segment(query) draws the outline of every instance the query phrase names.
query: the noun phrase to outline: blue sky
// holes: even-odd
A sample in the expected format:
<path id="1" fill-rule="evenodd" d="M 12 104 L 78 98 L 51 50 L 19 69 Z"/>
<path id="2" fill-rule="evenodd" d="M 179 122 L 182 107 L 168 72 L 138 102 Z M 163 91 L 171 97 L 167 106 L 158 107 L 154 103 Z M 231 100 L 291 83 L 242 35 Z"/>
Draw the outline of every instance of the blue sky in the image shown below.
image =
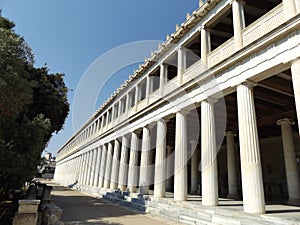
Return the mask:
<path id="1" fill-rule="evenodd" d="M 49 0 L 0 0 L 0 8 L 2 8 L 2 15 L 14 21 L 16 25 L 15 31 L 24 37 L 26 41 L 32 49 L 35 56 L 36 66 L 43 66 L 46 62 L 51 72 L 61 72 L 65 74 L 65 80 L 66 84 L 70 90 L 75 90 L 69 92 L 69 100 L 72 107 L 74 94 L 79 81 L 90 65 L 99 57 L 108 51 L 121 45 L 137 41 L 150 40 L 165 40 L 166 34 L 171 34 L 175 29 L 175 23 L 181 24 L 185 19 L 186 12 L 192 13 L 198 6 L 198 0 L 153 0 L 149 1 L 141 0 Z M 97 102 L 97 107 L 125 80 L 128 75 L 132 73 L 134 66 L 124 68 L 114 75 L 110 82 L 106 84 L 100 92 Z M 53 136 L 48 145 L 47 151 L 54 153 L 73 135 L 72 116 L 72 108 L 65 124 L 64 129 L 57 134 Z M 150 55 L 150 52 L 146 52 L 145 55 Z"/>

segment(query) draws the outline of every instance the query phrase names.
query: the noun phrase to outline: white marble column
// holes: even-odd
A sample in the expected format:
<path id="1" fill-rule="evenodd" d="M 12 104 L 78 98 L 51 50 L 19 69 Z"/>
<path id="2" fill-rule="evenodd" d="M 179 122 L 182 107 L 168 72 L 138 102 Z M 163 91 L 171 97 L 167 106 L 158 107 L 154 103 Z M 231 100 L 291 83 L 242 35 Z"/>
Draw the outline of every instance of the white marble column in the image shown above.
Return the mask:
<path id="1" fill-rule="evenodd" d="M 173 188 L 172 176 L 174 175 L 174 157 L 171 156 L 173 148 L 171 146 L 167 146 L 167 150 L 166 171 L 167 175 L 166 176 L 166 191 L 171 191 Z"/>
<path id="2" fill-rule="evenodd" d="M 200 32 L 201 32 L 201 59 L 202 63 L 206 65 L 207 67 L 207 55 L 211 50 L 210 32 L 208 31 L 203 27 Z"/>
<path id="3" fill-rule="evenodd" d="M 199 172 L 200 154 L 200 150 L 198 147 L 198 143 L 194 141 L 191 141 L 190 144 L 192 154 L 191 161 L 191 194 L 195 195 L 195 193 L 196 195 L 198 190 L 199 176 Z"/>
<path id="4" fill-rule="evenodd" d="M 82 155 L 82 164 L 81 169 L 80 180 L 80 184 L 83 185 L 84 183 L 83 184 L 84 181 L 85 167 L 86 164 L 85 161 L 86 154 L 84 152 Z"/>
<path id="5" fill-rule="evenodd" d="M 285 118 L 284 119 L 278 120 L 277 124 L 281 126 L 283 149 L 285 164 L 286 177 L 287 181 L 288 194 L 289 196 L 288 203 L 295 204 L 300 204 L 300 186 L 299 173 L 297 165 L 295 147 L 292 126 L 295 122 L 291 119 Z"/>
<path id="6" fill-rule="evenodd" d="M 241 166 L 242 181 L 243 195 L 244 211 L 250 213 L 257 213 L 261 214 L 265 213 L 265 203 L 263 181 L 261 161 L 256 117 L 253 92 L 253 87 L 251 83 L 244 83 L 237 86 L 237 95 L 238 115 L 239 137 L 240 146 Z"/>
<path id="7" fill-rule="evenodd" d="M 296 15 L 297 11 L 296 7 L 295 0 L 282 0 L 283 4 L 284 14 L 286 19 L 289 19 Z"/>
<path id="8" fill-rule="evenodd" d="M 77 156 L 76 163 L 76 169 L 75 182 L 77 182 L 78 184 L 80 171 L 81 160 L 80 156 Z"/>
<path id="9" fill-rule="evenodd" d="M 95 173 L 93 184 L 93 186 L 97 187 L 98 185 L 99 178 L 100 174 L 101 156 L 101 150 L 100 145 L 97 149 L 97 156 L 96 160 Z"/>
<path id="10" fill-rule="evenodd" d="M 295 4 L 297 13 L 300 13 L 300 0 L 295 0 Z"/>
<path id="11" fill-rule="evenodd" d="M 120 144 L 118 140 L 115 140 L 114 143 L 114 151 L 113 155 L 112 170 L 111 174 L 110 189 L 114 190 L 117 189 L 118 185 L 119 166 L 120 164 L 119 160 L 120 152 Z"/>
<path id="12" fill-rule="evenodd" d="M 148 105 L 149 101 L 149 96 L 152 92 L 152 86 L 153 88 L 152 83 L 152 78 L 148 75 L 147 74 L 146 81 L 146 91 L 145 98 Z"/>
<path id="13" fill-rule="evenodd" d="M 90 182 L 93 170 L 92 166 L 93 164 L 92 165 L 93 154 L 93 150 L 90 150 L 89 153 L 88 168 L 88 174 L 86 184 L 87 185 L 89 186 L 90 184 Z"/>
<path id="14" fill-rule="evenodd" d="M 96 171 L 96 162 L 97 154 L 96 156 L 97 152 L 97 149 L 93 149 L 92 152 L 92 161 L 91 170 L 91 174 L 89 184 L 91 186 L 93 186 L 94 179 Z"/>
<path id="15" fill-rule="evenodd" d="M 82 184 L 83 171 L 84 159 L 83 155 L 80 155 L 80 163 L 79 172 L 78 183 L 81 184 Z"/>
<path id="16" fill-rule="evenodd" d="M 215 100 L 209 99 L 201 102 L 201 152 L 202 162 L 201 166 L 202 174 L 202 205 L 207 206 L 214 206 L 218 205 L 218 180 L 217 159 L 216 138 L 215 123 L 214 106 Z"/>
<path id="17" fill-rule="evenodd" d="M 291 69 L 292 75 L 292 79 L 294 94 L 295 101 L 296 107 L 296 112 L 298 120 L 299 135 L 300 137 L 300 57 L 292 62 Z"/>
<path id="18" fill-rule="evenodd" d="M 89 152 L 84 153 L 86 154 L 84 163 L 85 165 L 84 174 L 83 185 L 86 185 L 87 183 L 89 165 Z"/>
<path id="19" fill-rule="evenodd" d="M 103 145 L 102 148 L 101 164 L 100 169 L 100 174 L 98 182 L 98 187 L 102 188 L 104 185 L 104 181 L 105 171 L 106 165 L 107 153 L 107 149 L 106 145 Z"/>
<path id="20" fill-rule="evenodd" d="M 238 197 L 237 180 L 236 162 L 235 151 L 235 143 L 234 139 L 235 133 L 234 135 L 231 131 L 227 131 L 225 135 L 226 135 L 227 149 L 227 161 L 228 181 L 228 193 L 227 198 L 232 198 L 234 199 Z"/>
<path id="21" fill-rule="evenodd" d="M 156 149 L 155 164 L 154 185 L 154 197 L 161 198 L 165 197 L 165 192 L 166 166 L 166 160 L 165 162 L 166 156 L 166 139 L 167 127 L 165 122 L 162 119 L 157 121 L 157 132 Z"/>
<path id="22" fill-rule="evenodd" d="M 237 50 L 243 47 L 243 38 L 242 31 L 245 27 L 245 22 L 244 9 L 243 4 L 245 3 L 240 0 L 233 0 L 232 5 L 233 24 L 234 32 L 234 39 Z"/>
<path id="23" fill-rule="evenodd" d="M 177 76 L 177 82 L 179 86 L 180 84 L 181 86 L 183 77 L 183 73 L 186 69 L 187 59 L 187 54 L 186 49 L 182 46 L 181 45 L 178 49 L 178 59 Z"/>
<path id="24" fill-rule="evenodd" d="M 151 140 L 151 133 L 148 127 L 144 127 L 143 130 L 142 145 L 141 152 L 141 156 L 140 175 L 139 184 L 140 194 L 148 194 L 149 190 L 150 178 L 150 160 Z"/>
<path id="25" fill-rule="evenodd" d="M 104 188 L 108 189 L 110 186 L 110 182 L 112 166 L 113 149 L 113 147 L 111 143 L 108 143 L 108 149 L 107 154 L 106 165 L 104 181 Z"/>
<path id="26" fill-rule="evenodd" d="M 176 124 L 175 147 L 175 152 L 174 185 L 174 200 L 177 201 L 183 201 L 187 200 L 187 123 L 186 112 L 181 112 L 181 111 L 176 113 Z"/>
<path id="27" fill-rule="evenodd" d="M 120 162 L 119 174 L 118 183 L 118 187 L 121 191 L 125 191 L 126 189 L 127 180 L 128 170 L 128 154 L 129 156 L 128 147 L 129 143 L 128 142 L 128 138 L 124 136 L 125 137 L 122 137 L 121 157 Z"/>
<path id="28" fill-rule="evenodd" d="M 167 65 L 163 64 L 161 64 L 160 67 L 160 86 L 159 90 L 161 91 L 159 91 L 161 96 L 163 96 L 164 88 L 167 78 Z"/>
<path id="29" fill-rule="evenodd" d="M 139 165 L 138 167 L 139 157 L 138 151 L 139 149 L 139 141 L 138 136 L 137 134 L 133 132 L 131 136 L 130 155 L 129 161 L 128 180 L 128 187 L 130 192 L 132 193 L 136 192 L 136 187 L 138 184 L 138 173 Z"/>

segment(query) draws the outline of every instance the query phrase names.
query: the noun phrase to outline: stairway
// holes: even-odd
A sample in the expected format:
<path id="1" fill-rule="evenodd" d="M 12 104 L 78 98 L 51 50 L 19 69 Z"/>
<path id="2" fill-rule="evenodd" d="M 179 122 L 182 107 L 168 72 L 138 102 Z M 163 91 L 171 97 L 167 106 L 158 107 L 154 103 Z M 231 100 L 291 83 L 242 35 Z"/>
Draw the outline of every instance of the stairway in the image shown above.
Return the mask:
<path id="1" fill-rule="evenodd" d="M 131 194 L 128 192 L 122 192 L 118 190 L 112 192 L 108 192 L 102 196 L 103 198 L 103 199 L 129 207 L 140 211 L 145 212 L 146 208 L 146 202 L 147 202 L 144 197 L 134 193 L 132 194 Z"/>
<path id="2" fill-rule="evenodd" d="M 203 207 L 201 203 L 197 204 L 193 204 L 188 202 L 176 202 L 172 200 L 168 199 L 157 199 L 151 198 L 151 201 L 147 202 L 146 212 L 150 214 L 185 224 L 210 225 L 271 225 L 300 225 L 300 222 L 292 218 L 280 218 L 271 216 L 267 214 L 263 215 L 251 214 L 236 210 L 231 210 L 218 207 Z"/>

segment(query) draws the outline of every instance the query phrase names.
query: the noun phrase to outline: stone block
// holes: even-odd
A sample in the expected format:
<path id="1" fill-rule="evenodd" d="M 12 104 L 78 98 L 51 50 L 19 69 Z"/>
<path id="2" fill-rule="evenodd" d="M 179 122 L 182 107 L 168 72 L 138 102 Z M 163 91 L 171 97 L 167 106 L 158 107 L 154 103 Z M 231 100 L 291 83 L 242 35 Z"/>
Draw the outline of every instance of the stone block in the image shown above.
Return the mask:
<path id="1" fill-rule="evenodd" d="M 37 213 L 38 207 L 40 203 L 40 200 L 19 200 L 19 205 L 18 212 L 21 213 Z"/>
<path id="2" fill-rule="evenodd" d="M 35 225 L 37 224 L 38 214 L 36 213 L 19 213 L 17 212 L 14 217 L 13 224 L 14 225 Z"/>

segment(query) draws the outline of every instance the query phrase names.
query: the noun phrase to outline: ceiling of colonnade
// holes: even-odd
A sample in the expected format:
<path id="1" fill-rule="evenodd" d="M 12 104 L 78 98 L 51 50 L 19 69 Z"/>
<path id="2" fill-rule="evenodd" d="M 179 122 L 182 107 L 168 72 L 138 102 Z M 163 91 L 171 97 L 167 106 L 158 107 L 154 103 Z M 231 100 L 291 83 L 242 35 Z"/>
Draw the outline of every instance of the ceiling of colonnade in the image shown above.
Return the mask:
<path id="1" fill-rule="evenodd" d="M 284 118 L 290 118 L 295 120 L 297 119 L 296 114 L 295 104 L 293 90 L 291 73 L 290 69 L 289 69 L 266 79 L 258 83 L 254 88 L 254 96 L 256 113 L 259 137 L 262 138 L 272 137 L 281 135 L 280 128 L 277 124 L 277 120 Z M 227 110 L 227 130 L 231 130 L 238 133 L 237 112 L 237 107 L 236 92 L 224 97 L 225 99 Z M 297 127 L 296 125 L 292 127 L 296 133 Z"/>
<path id="2" fill-rule="evenodd" d="M 254 96 L 259 138 L 261 139 L 271 137 L 280 136 L 281 134 L 280 126 L 277 125 L 277 120 L 284 118 L 290 118 L 297 121 L 292 81 L 291 72 L 289 69 L 259 82 L 254 88 Z M 224 97 L 227 115 L 226 116 L 226 122 L 221 108 L 223 105 L 219 103 L 215 103 L 215 110 L 217 134 L 222 132 L 223 135 L 224 129 L 221 125 L 226 123 L 226 130 L 231 131 L 238 134 L 238 121 L 237 104 L 236 91 Z M 190 140 L 194 138 L 195 133 L 199 130 L 201 110 L 200 106 L 197 106 L 198 117 L 192 114 L 188 114 L 187 118 L 188 138 Z M 167 145 L 174 146 L 176 127 L 176 119 L 174 114 L 171 119 L 168 120 L 167 125 Z M 296 122 L 293 128 L 296 134 L 298 128 Z"/>

